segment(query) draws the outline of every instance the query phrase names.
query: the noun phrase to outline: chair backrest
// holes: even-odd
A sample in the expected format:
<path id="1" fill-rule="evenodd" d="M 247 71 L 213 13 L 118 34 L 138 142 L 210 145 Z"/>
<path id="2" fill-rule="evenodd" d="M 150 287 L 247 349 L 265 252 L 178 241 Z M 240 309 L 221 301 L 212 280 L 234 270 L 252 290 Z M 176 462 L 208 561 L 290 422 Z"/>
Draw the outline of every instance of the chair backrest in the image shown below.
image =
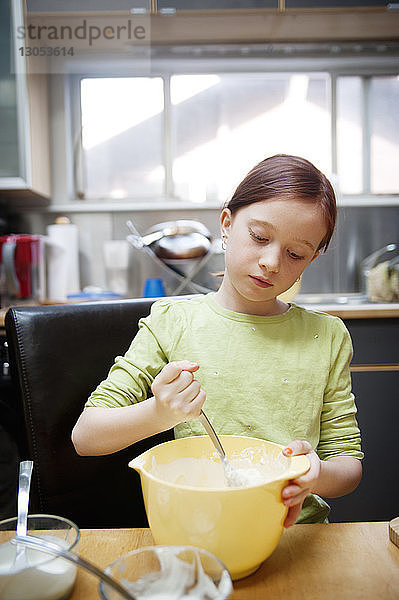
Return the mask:
<path id="1" fill-rule="evenodd" d="M 139 476 L 127 466 L 130 459 L 152 446 L 173 437 L 172 431 L 149 438 L 115 454 L 97 457 L 82 457 L 77 455 L 71 441 L 71 431 L 89 395 L 106 375 L 116 355 L 124 354 L 137 331 L 139 318 L 149 314 L 152 301 L 139 299 L 69 305 L 11 308 L 5 317 L 12 375 L 17 388 L 21 429 L 21 457 L 34 460 L 34 471 L 31 494 L 30 513 L 38 512 L 60 515 L 71 519 L 83 528 L 104 527 L 140 527 L 147 526 Z"/>

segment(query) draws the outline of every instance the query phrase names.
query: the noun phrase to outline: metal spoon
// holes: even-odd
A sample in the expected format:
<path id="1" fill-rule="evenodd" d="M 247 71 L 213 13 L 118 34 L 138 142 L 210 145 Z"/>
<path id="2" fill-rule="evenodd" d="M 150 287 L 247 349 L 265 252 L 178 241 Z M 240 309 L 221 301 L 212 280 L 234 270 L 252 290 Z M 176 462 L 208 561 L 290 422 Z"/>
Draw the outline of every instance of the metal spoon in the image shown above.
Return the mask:
<path id="1" fill-rule="evenodd" d="M 127 600 L 136 600 L 136 598 L 132 595 L 113 578 L 108 575 L 94 564 L 74 553 L 63 549 L 57 544 L 54 543 L 35 536 L 17 535 L 11 541 L 19 545 L 30 548 L 49 554 L 59 556 L 76 564 L 95 575 L 106 583 Z"/>
<path id="2" fill-rule="evenodd" d="M 226 460 L 226 454 L 218 437 L 212 425 L 204 412 L 202 410 L 198 418 L 211 439 L 221 459 L 222 463 Z"/>
<path id="3" fill-rule="evenodd" d="M 242 487 L 249 484 L 247 478 L 241 473 L 237 472 L 231 464 L 227 457 L 219 438 L 216 433 L 212 425 L 204 412 L 202 410 L 198 418 L 211 439 L 220 457 L 222 465 L 224 470 L 225 480 L 229 488 L 230 487 Z"/>
<path id="4" fill-rule="evenodd" d="M 29 500 L 29 496 L 31 477 L 33 466 L 33 461 L 20 461 L 19 470 L 19 481 L 17 505 L 17 536 L 26 536 L 27 532 L 27 520 Z M 25 548 L 18 545 L 16 551 L 13 567 L 22 568 L 26 567 L 27 563 Z"/>

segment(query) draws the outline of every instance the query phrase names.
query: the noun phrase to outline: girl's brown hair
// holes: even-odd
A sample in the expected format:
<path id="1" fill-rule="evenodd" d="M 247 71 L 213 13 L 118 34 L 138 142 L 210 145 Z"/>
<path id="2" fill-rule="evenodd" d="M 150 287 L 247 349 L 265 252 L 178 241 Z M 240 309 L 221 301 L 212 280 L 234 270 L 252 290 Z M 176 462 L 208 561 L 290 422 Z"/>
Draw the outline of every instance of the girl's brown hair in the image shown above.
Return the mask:
<path id="1" fill-rule="evenodd" d="M 325 175 L 306 159 L 296 156 L 279 154 L 265 159 L 253 167 L 236 189 L 231 199 L 226 206 L 233 214 L 243 207 L 259 201 L 277 199 L 286 199 L 301 200 L 316 203 L 320 206 L 327 225 L 327 232 L 320 244 L 318 250 L 324 252 L 326 251 L 334 231 L 337 213 L 335 193 L 330 182 Z"/>

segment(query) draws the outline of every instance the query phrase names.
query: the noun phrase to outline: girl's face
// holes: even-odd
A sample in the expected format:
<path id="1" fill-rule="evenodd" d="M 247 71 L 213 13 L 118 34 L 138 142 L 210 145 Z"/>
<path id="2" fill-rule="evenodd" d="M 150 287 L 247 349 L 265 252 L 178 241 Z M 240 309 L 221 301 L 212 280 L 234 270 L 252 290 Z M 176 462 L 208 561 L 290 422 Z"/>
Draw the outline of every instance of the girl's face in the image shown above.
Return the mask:
<path id="1" fill-rule="evenodd" d="M 317 248 L 326 234 L 327 228 L 322 212 L 318 205 L 299 200 L 276 199 L 256 202 L 240 209 L 232 215 L 230 209 L 224 209 L 221 215 L 221 232 L 226 238 L 226 269 L 222 284 L 217 294 L 219 300 L 225 307 L 242 313 L 263 315 L 281 313 L 287 308 L 276 300 L 277 296 L 291 287 L 311 261 L 318 255 Z"/>

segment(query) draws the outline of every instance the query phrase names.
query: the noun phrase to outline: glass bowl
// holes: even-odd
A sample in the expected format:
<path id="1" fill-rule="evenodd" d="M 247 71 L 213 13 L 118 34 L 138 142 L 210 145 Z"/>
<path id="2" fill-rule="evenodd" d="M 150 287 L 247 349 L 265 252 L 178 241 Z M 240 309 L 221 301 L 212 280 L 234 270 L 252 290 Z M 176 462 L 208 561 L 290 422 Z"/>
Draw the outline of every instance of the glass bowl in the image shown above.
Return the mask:
<path id="1" fill-rule="evenodd" d="M 76 575 L 76 566 L 60 557 L 54 557 L 37 550 L 26 549 L 26 566 L 14 567 L 14 559 L 18 545 L 10 542 L 16 533 L 17 517 L 0 521 L 0 600 L 64 600 L 69 596 L 74 586 Z M 80 534 L 78 526 L 66 518 L 50 515 L 28 515 L 27 531 L 28 535 L 40 537 L 58 544 L 65 550 L 77 550 Z"/>
<path id="2" fill-rule="evenodd" d="M 230 574 L 222 562 L 212 554 L 202 549 L 191 546 L 152 546 L 133 551 L 120 557 L 105 569 L 106 573 L 113 577 L 139 600 L 150 598 L 162 598 L 162 600 L 178 600 L 189 597 L 198 600 L 223 600 L 228 598 L 233 590 Z M 101 598 L 105 600 L 120 600 L 120 595 L 102 581 L 99 586 Z M 186 595 L 191 592 L 190 596 Z"/>

